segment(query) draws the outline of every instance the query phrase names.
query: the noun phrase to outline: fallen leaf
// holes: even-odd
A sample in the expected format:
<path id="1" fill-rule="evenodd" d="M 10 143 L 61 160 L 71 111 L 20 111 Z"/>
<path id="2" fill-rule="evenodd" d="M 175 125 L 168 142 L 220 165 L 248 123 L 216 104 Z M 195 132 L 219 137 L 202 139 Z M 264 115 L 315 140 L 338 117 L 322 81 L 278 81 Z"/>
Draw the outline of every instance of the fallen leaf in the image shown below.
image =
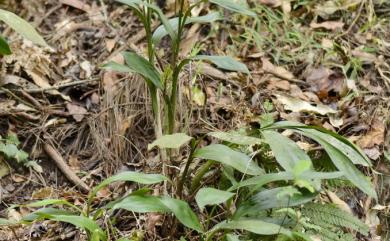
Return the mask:
<path id="1" fill-rule="evenodd" d="M 373 54 L 364 51 L 362 50 L 356 49 L 351 51 L 352 55 L 353 56 L 361 60 L 363 63 L 368 64 L 374 63 L 377 59 L 377 57 Z"/>
<path id="2" fill-rule="evenodd" d="M 76 121 L 77 122 L 81 122 L 84 118 L 87 113 L 88 113 L 86 109 L 85 108 L 75 104 L 69 103 L 66 106 L 67 110 L 68 108 L 69 113 Z"/>
<path id="3" fill-rule="evenodd" d="M 90 12 L 91 8 L 92 7 L 82 1 L 78 0 L 60 0 L 60 3 L 73 7 L 86 12 Z"/>
<path id="4" fill-rule="evenodd" d="M 81 69 L 85 71 L 84 76 L 80 76 L 80 78 L 90 78 L 92 75 L 93 67 L 89 61 L 83 61 L 80 65 Z"/>
<path id="5" fill-rule="evenodd" d="M 198 67 L 197 71 L 201 74 L 209 76 L 213 78 L 220 79 L 227 79 L 227 75 L 221 71 L 215 68 L 209 64 L 202 62 L 201 61 L 198 65 Z"/>
<path id="6" fill-rule="evenodd" d="M 114 72 L 116 71 L 110 71 L 108 70 L 104 72 L 102 80 L 104 90 L 108 93 L 114 93 L 117 88 L 116 85 L 116 83 L 118 79 L 118 73 Z M 120 64 L 124 64 L 124 59 L 122 55 L 123 54 L 117 54 L 112 58 L 106 61 L 108 62 L 112 61 L 117 63 Z"/>
<path id="7" fill-rule="evenodd" d="M 271 7 L 278 7 L 282 5 L 282 0 L 259 0 L 260 3 Z"/>
<path id="8" fill-rule="evenodd" d="M 10 173 L 10 169 L 7 163 L 5 162 L 1 156 L 0 157 L 0 179 L 4 177 L 5 176 L 6 176 Z"/>
<path id="9" fill-rule="evenodd" d="M 49 89 L 53 87 L 50 85 L 48 80 L 43 76 L 33 71 L 30 71 L 26 70 L 26 73 L 33 79 L 34 83 L 43 89 Z M 53 95 L 57 95 L 61 96 L 64 100 L 69 101 L 71 101 L 70 97 L 62 94 L 58 91 L 53 89 L 48 91 L 47 92 Z"/>
<path id="10" fill-rule="evenodd" d="M 337 113 L 337 111 L 328 106 L 321 104 L 317 104 L 313 105 L 308 102 L 295 98 L 285 96 L 281 95 L 274 95 L 277 97 L 277 101 L 283 104 L 286 110 L 290 110 L 293 112 L 312 112 L 317 113 L 321 115 L 324 115 L 332 113 Z"/>
<path id="11" fill-rule="evenodd" d="M 131 126 L 133 123 L 133 121 L 135 117 L 135 115 L 131 115 L 124 119 L 126 120 L 121 121 L 121 125 L 120 128 L 119 133 L 121 136 L 125 136 L 125 135 L 127 131 Z"/>
<path id="12" fill-rule="evenodd" d="M 108 52 L 112 52 L 112 51 L 115 47 L 117 40 L 115 39 L 106 39 L 106 47 L 108 51 Z"/>
<path id="13" fill-rule="evenodd" d="M 333 31 L 338 29 L 342 29 L 344 25 L 344 23 L 340 21 L 327 21 L 319 23 L 314 22 L 310 23 L 310 27 L 314 29 L 321 28 L 328 29 L 326 30 L 331 30 Z"/>
<path id="14" fill-rule="evenodd" d="M 78 173 L 76 172 L 80 172 L 80 162 L 77 157 L 78 156 L 72 155 L 69 157 L 68 164 L 72 171 Z"/>
<path id="15" fill-rule="evenodd" d="M 285 69 L 285 68 L 273 65 L 267 58 L 261 58 L 263 65 L 262 67 L 264 71 L 272 74 L 283 79 L 290 80 L 294 79 L 294 75 L 292 73 Z"/>
<path id="16" fill-rule="evenodd" d="M 329 49 L 333 48 L 333 41 L 329 39 L 325 38 L 323 38 L 321 42 L 321 46 L 325 49 Z"/>
<path id="17" fill-rule="evenodd" d="M 52 197 L 52 196 L 54 192 L 53 188 L 51 187 L 45 187 L 43 188 L 42 188 L 38 190 L 33 192 L 31 198 L 34 199 L 47 199 L 51 197 Z"/>
<path id="18" fill-rule="evenodd" d="M 275 79 L 271 79 L 269 84 L 267 85 L 267 89 L 270 90 L 279 89 L 289 91 L 291 87 L 290 86 L 290 82 L 286 80 Z"/>
<path id="19" fill-rule="evenodd" d="M 310 71 L 306 77 L 306 81 L 310 86 L 310 90 L 316 93 L 320 99 L 326 99 L 329 97 L 335 97 L 343 94 L 346 87 L 344 75 L 335 72 L 323 66 L 319 66 L 321 67 L 314 69 Z"/>
<path id="20" fill-rule="evenodd" d="M 385 126 L 383 122 L 378 120 L 375 120 L 371 127 L 370 131 L 367 132 L 365 136 L 364 136 L 357 141 L 357 143 L 360 147 L 364 149 L 373 147 L 376 145 L 380 145 L 384 143 Z"/>
<path id="21" fill-rule="evenodd" d="M 380 158 L 381 154 L 381 153 L 377 147 L 372 147 L 374 148 L 367 149 L 363 149 L 364 153 L 371 159 L 374 160 L 378 160 Z"/>
<path id="22" fill-rule="evenodd" d="M 327 196 L 329 197 L 330 201 L 341 209 L 353 215 L 353 211 L 352 210 L 347 203 L 338 197 L 334 192 L 330 191 L 326 191 Z"/>

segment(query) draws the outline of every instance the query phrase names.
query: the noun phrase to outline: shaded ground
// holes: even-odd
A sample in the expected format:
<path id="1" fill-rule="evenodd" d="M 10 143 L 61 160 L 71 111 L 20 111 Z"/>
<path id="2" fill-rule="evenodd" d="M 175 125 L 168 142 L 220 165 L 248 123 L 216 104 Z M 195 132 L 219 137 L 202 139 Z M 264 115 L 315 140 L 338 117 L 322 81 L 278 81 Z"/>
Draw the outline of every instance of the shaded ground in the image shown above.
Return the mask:
<path id="1" fill-rule="evenodd" d="M 192 25 L 186 35 L 181 54 L 185 56 L 199 48 L 200 52 L 235 56 L 247 64 L 251 72 L 251 77 L 222 72 L 211 65 L 192 63 L 181 78 L 180 95 L 180 117 L 186 132 L 196 135 L 212 130 L 227 130 L 258 123 L 260 114 L 267 113 L 275 120 L 292 120 L 321 126 L 344 135 L 359 145 L 373 161 L 375 171 L 370 172 L 380 197 L 377 203 L 347 188 L 329 187 L 371 226 L 373 238 L 380 234 L 383 240 L 389 240 L 390 219 L 389 136 L 388 132 L 389 120 L 390 66 L 390 4 L 371 1 L 346 1 L 341 5 L 335 5 L 335 1 L 291 1 L 290 5 L 283 1 L 260 1 L 250 3 L 258 15 L 258 20 L 226 13 L 226 20 L 210 25 Z M 42 49 L 23 41 L 8 29 L 3 30 L 12 41 L 13 56 L 2 58 L 0 87 L 0 134 L 4 137 L 10 131 L 16 133 L 22 143 L 22 147 L 43 169 L 42 173 L 26 170 L 14 163 L 0 167 L 10 174 L 2 176 L 0 188 L 1 216 L 16 217 L 32 211 L 26 208 L 8 214 L 5 209 L 14 203 L 23 203 L 31 199 L 64 198 L 76 202 L 83 202 L 85 196 L 66 179 L 43 149 L 43 144 L 49 144 L 57 150 L 76 174 L 90 187 L 120 170 L 141 170 L 158 172 L 161 168 L 155 153 L 146 151 L 147 144 L 154 139 L 148 96 L 145 85 L 135 76 L 125 76 L 103 71 L 98 66 L 109 60 L 121 61 L 117 54 L 125 49 L 141 53 L 145 51 L 144 36 L 140 25 L 126 8 L 110 1 L 15 1 L 3 2 L 4 7 L 15 12 L 34 23 L 53 49 Z M 16 229 L 18 237 L 51 238 L 61 234 L 78 241 L 80 234 L 69 227 L 49 223 L 29 229 Z M 135 221 L 128 217 L 118 226 L 124 233 L 132 231 Z M 124 186 L 101 194 L 102 201 L 126 191 Z M 14 240 L 14 234 L 7 229 L 1 230 L 0 240 Z M 301 147 L 307 150 L 315 149 L 316 145 L 300 140 Z M 205 5 L 197 13 L 207 13 L 212 7 Z M 169 51 L 162 43 L 162 56 L 169 56 Z M 168 4 L 165 11 L 172 15 L 173 7 Z"/>

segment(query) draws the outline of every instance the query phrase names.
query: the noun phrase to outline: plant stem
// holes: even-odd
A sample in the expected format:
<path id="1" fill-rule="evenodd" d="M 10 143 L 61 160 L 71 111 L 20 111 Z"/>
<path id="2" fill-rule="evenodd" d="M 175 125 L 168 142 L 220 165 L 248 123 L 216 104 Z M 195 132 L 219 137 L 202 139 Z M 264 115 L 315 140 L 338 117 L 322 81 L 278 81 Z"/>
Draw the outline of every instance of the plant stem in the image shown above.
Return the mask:
<path id="1" fill-rule="evenodd" d="M 210 167 L 214 164 L 214 163 L 215 162 L 210 160 L 206 162 L 196 174 L 192 181 L 191 188 L 190 194 L 191 193 L 193 193 L 199 188 L 200 184 L 201 181 L 204 176 L 208 171 Z"/>
<path id="2" fill-rule="evenodd" d="M 184 184 L 186 179 L 188 175 L 189 168 L 194 158 L 194 155 L 193 155 L 199 142 L 199 141 L 192 140 L 191 145 L 191 150 L 188 158 L 182 175 L 177 185 L 177 191 L 176 193 L 179 198 L 182 198 Z"/>

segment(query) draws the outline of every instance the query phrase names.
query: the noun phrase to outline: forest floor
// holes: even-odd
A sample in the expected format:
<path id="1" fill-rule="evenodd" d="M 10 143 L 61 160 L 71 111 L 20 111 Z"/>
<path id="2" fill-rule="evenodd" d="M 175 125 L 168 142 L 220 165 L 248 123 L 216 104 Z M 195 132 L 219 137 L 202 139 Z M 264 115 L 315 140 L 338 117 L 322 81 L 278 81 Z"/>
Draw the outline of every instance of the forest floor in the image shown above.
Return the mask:
<path id="1" fill-rule="evenodd" d="M 178 105 L 183 132 L 195 136 L 216 130 L 232 130 L 251 125 L 259 125 L 260 115 L 267 113 L 275 120 L 290 120 L 323 127 L 341 134 L 359 146 L 373 162 L 373 171 L 368 172 L 378 192 L 379 200 L 375 202 L 348 188 L 328 187 L 341 201 L 353 210 L 371 227 L 372 236 L 390 240 L 390 117 L 390 4 L 380 0 L 314 1 L 255 0 L 248 3 L 258 16 L 256 20 L 226 12 L 224 20 L 210 24 L 193 24 L 184 35 L 184 43 L 180 55 L 186 56 L 196 49 L 205 54 L 230 55 L 246 64 L 251 72 L 250 76 L 222 71 L 211 64 L 192 63 L 180 78 Z M 143 81 L 135 75 L 123 75 L 101 69 L 101 65 L 111 60 L 124 62 L 119 53 L 128 49 L 142 54 L 146 50 L 145 34 L 140 23 L 128 8 L 113 1 L 71 0 L 8 0 L 1 3 L 1 7 L 16 13 L 33 24 L 53 49 L 35 46 L 4 27 L 3 32 L 11 42 L 13 55 L 2 57 L 0 87 L 0 135 L 4 137 L 9 133 L 16 133 L 21 147 L 35 163 L 30 169 L 0 156 L 0 216 L 17 219 L 31 212 L 32 208 L 7 209 L 10 205 L 51 198 L 64 198 L 76 204 L 84 202 L 86 189 L 94 186 L 107 177 L 124 170 L 135 170 L 147 172 L 160 172 L 162 168 L 155 151 L 147 151 L 147 146 L 155 139 L 148 91 Z M 81 234 L 72 227 L 47 222 L 45 225 L 10 229 L 0 227 L 0 240 L 82 240 Z M 68 164 L 69 170 L 60 170 L 48 148 L 54 150 Z M 101 199 L 113 198 L 126 191 L 124 186 L 99 194 Z M 87 187 L 77 188 L 63 173 L 76 173 Z M 164 8 L 168 16 L 173 16 L 174 8 L 168 0 Z M 315 144 L 302 141 L 298 144 L 305 150 L 316 148 Z M 216 6 L 204 4 L 197 14 L 207 13 Z M 123 233 L 131 232 L 132 225 L 124 223 L 118 227 Z M 162 56 L 169 51 L 164 40 L 159 49 Z"/>

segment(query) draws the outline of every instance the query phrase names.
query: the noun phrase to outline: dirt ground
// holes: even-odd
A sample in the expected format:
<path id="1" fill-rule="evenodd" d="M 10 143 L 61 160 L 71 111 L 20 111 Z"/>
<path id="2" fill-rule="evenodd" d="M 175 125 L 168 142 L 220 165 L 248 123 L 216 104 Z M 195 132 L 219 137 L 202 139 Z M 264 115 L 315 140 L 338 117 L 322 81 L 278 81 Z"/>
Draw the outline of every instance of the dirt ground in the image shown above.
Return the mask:
<path id="1" fill-rule="evenodd" d="M 195 48 L 202 48 L 200 52 L 234 56 L 246 63 L 251 72 L 250 76 L 222 71 L 209 64 L 192 63 L 180 78 L 179 117 L 184 130 L 193 137 L 211 130 L 230 130 L 249 125 L 258 125 L 259 116 L 268 111 L 275 120 L 291 120 L 321 126 L 345 136 L 362 148 L 374 164 L 373 170 L 368 172 L 376 186 L 379 197 L 378 203 L 351 189 L 333 187 L 333 191 L 367 223 L 375 234 L 371 240 L 380 235 L 383 240 L 390 240 L 390 154 L 389 110 L 390 102 L 390 4 L 363 0 L 348 1 L 352 4 L 335 9 L 326 8 L 327 1 L 289 1 L 289 7 L 276 1 L 255 0 L 249 2 L 259 15 L 258 21 L 225 13 L 227 19 L 211 24 L 193 24 L 185 34 L 181 55 L 186 56 Z M 138 170 L 146 172 L 160 172 L 162 167 L 155 151 L 147 152 L 147 145 L 154 140 L 154 133 L 149 94 L 143 81 L 135 75 L 125 75 L 103 70 L 100 66 L 110 60 L 121 61 L 120 52 L 126 50 L 145 52 L 145 33 L 136 17 L 124 6 L 113 1 L 71 0 L 2 0 L 1 7 L 16 13 L 32 23 L 44 37 L 52 49 L 35 46 L 2 25 L 2 31 L 11 41 L 13 55 L 2 57 L 0 88 L 0 135 L 4 137 L 10 132 L 16 133 L 21 143 L 20 147 L 29 154 L 30 159 L 36 161 L 37 166 L 28 168 L 0 157 L 0 216 L 16 219 L 31 212 L 32 208 L 21 208 L 8 212 L 8 207 L 34 200 L 53 198 L 63 198 L 76 204 L 85 202 L 85 190 L 94 186 L 105 178 L 123 170 Z M 28 227 L 0 228 L 0 240 L 83 240 L 84 235 L 70 226 L 49 222 Z M 124 233 L 131 233 L 137 224 L 130 215 L 117 226 Z M 127 187 L 119 186 L 112 190 L 108 189 L 99 196 L 104 201 L 127 191 Z M 76 188 L 63 172 L 76 173 L 86 187 Z M 69 166 L 70 170 L 61 170 L 48 148 L 52 148 Z M 161 56 L 168 56 L 169 50 L 164 40 L 160 46 Z M 164 5 L 168 16 L 173 14 L 173 9 L 169 1 Z M 199 12 L 206 13 L 213 7 L 206 4 Z M 338 113 L 327 113 L 325 106 L 337 109 Z M 314 144 L 301 142 L 303 148 L 315 148 Z M 306 107 L 308 102 L 317 104 Z"/>

